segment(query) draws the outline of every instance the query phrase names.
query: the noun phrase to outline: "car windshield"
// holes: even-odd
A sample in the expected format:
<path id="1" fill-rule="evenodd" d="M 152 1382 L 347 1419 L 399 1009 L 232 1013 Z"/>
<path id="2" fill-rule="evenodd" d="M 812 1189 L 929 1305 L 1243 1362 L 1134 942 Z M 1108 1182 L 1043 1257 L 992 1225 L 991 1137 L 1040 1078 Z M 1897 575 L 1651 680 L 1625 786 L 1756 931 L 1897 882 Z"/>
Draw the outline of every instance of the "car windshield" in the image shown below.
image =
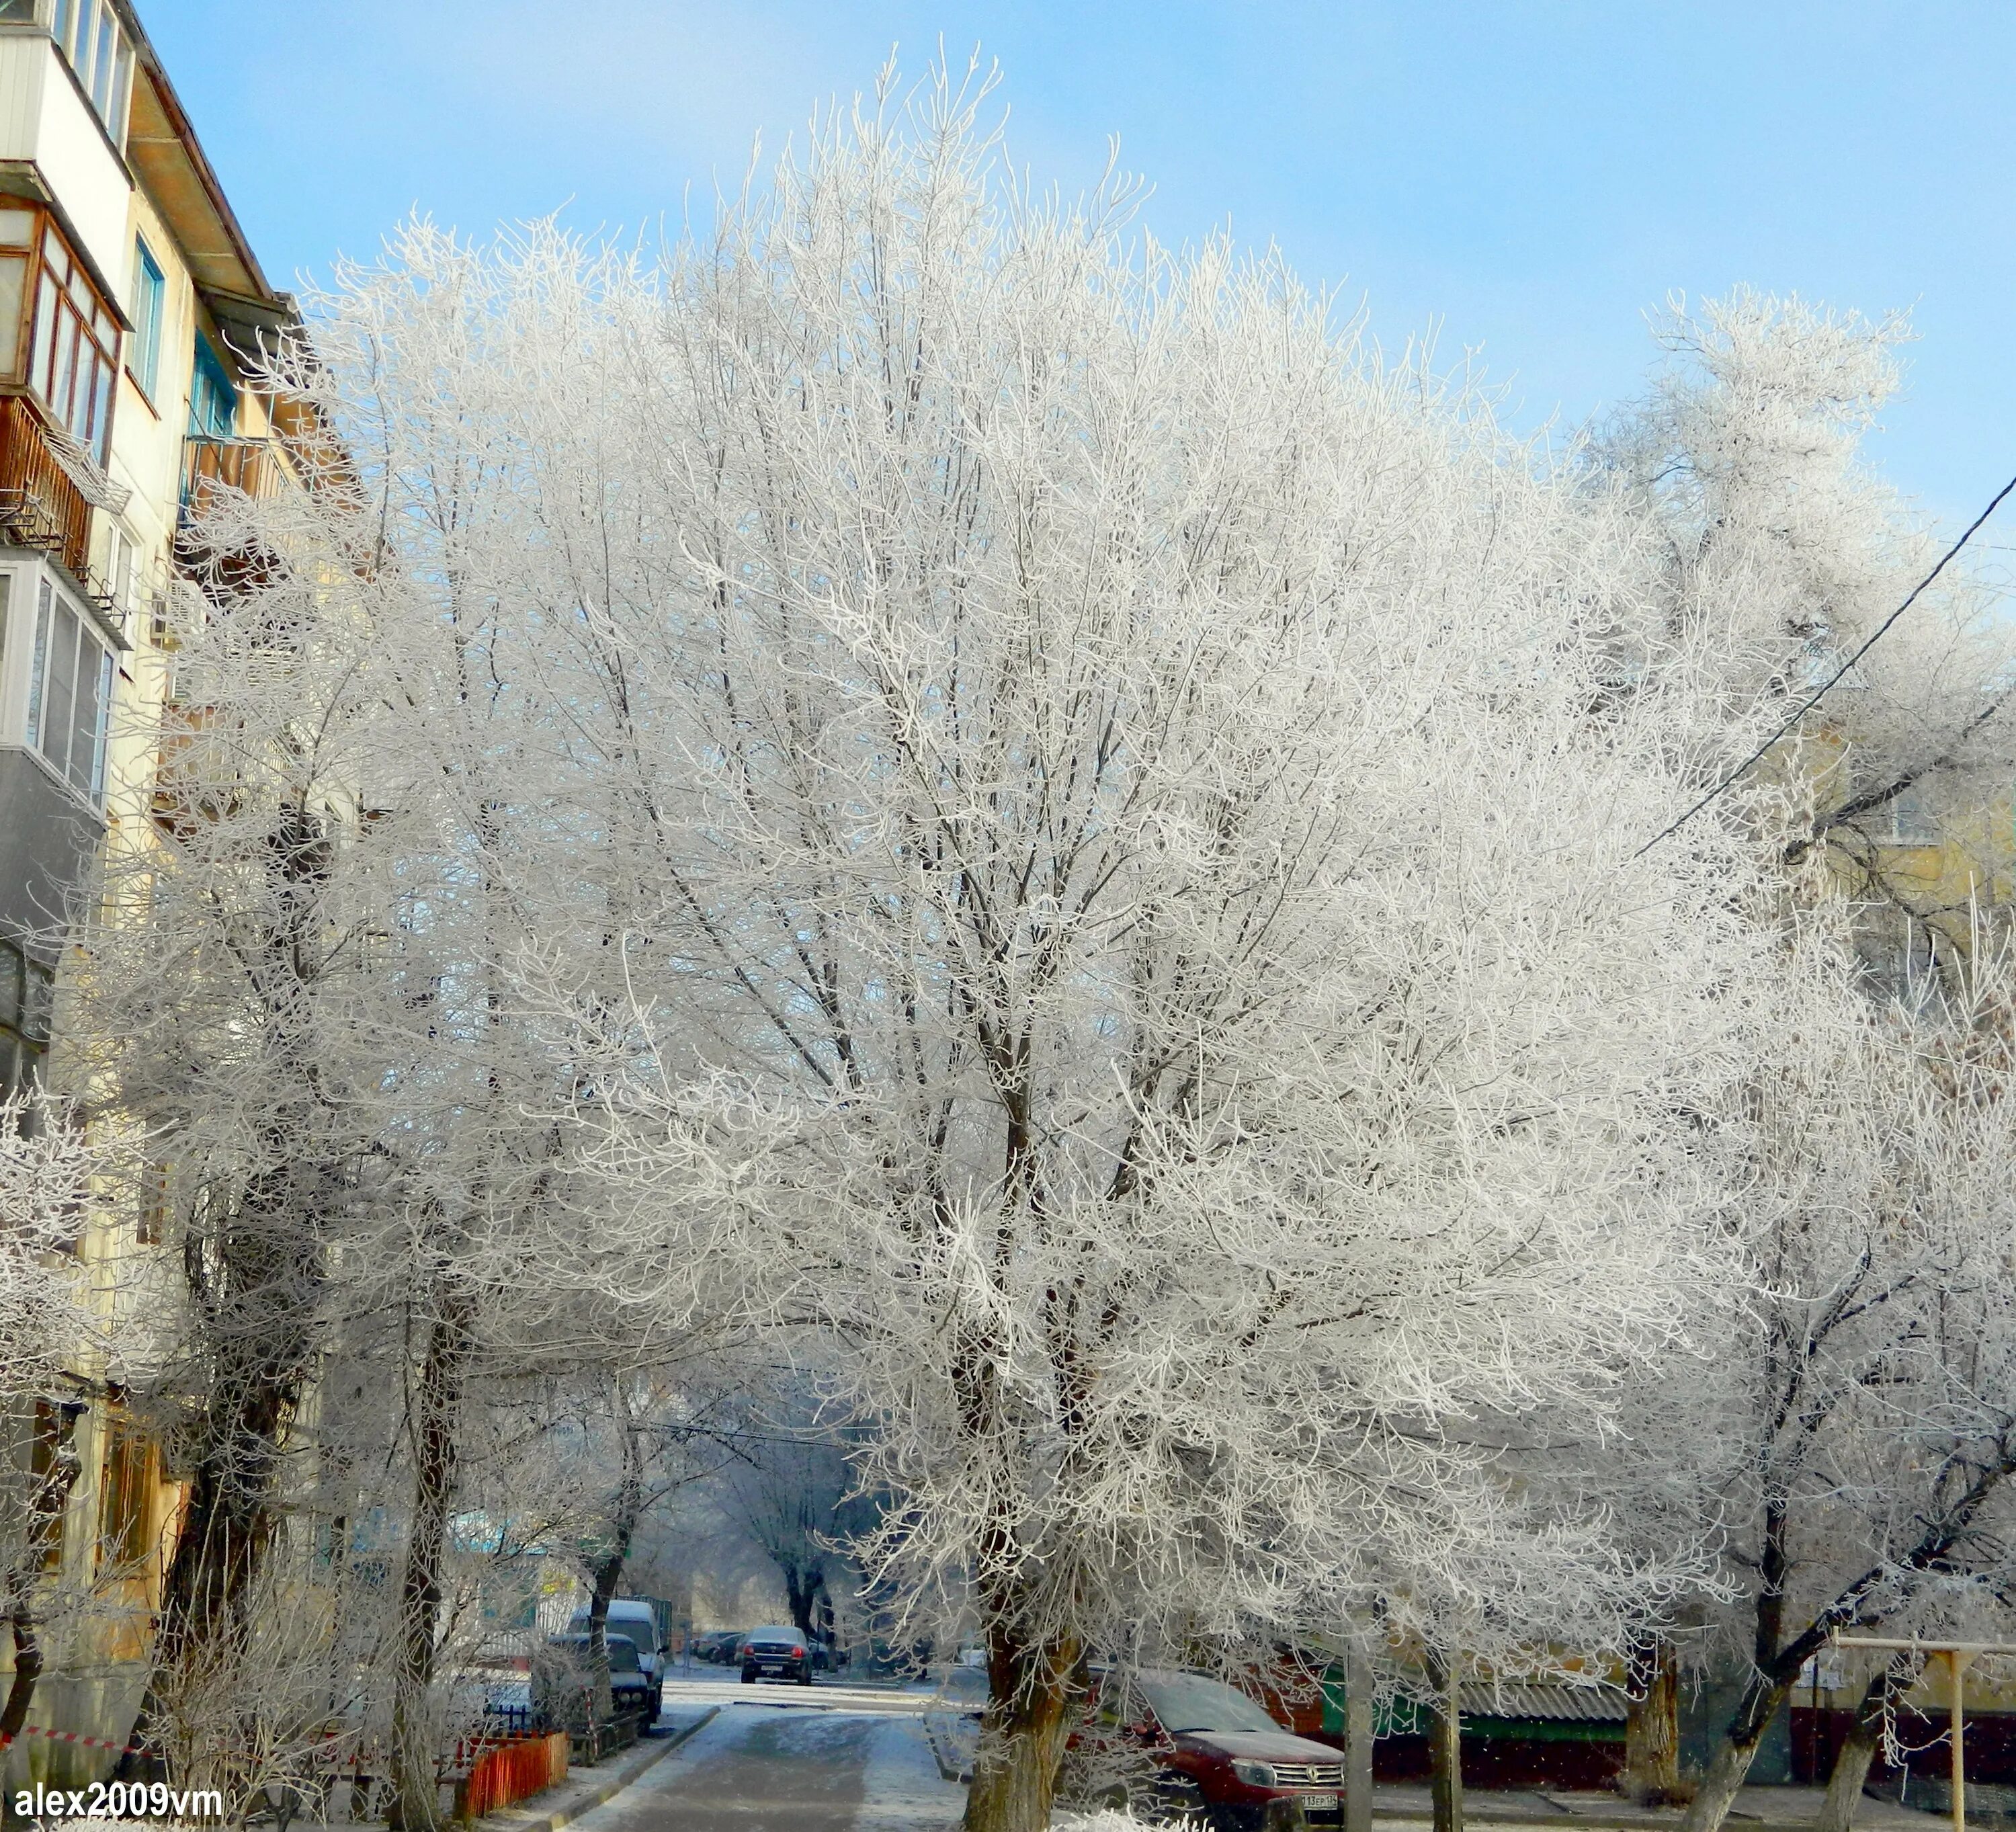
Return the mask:
<path id="1" fill-rule="evenodd" d="M 1172 1735 L 1192 1732 L 1268 1732 L 1280 1728 L 1258 1704 L 1232 1686 L 1200 1675 L 1175 1671 L 1147 1671 L 1139 1675 L 1139 1686 L 1161 1726 Z"/>
<path id="2" fill-rule="evenodd" d="M 640 1670 L 639 1656 L 635 1643 L 626 1637 L 608 1632 L 605 1637 L 609 1665 L 612 1672 L 635 1672 Z"/>

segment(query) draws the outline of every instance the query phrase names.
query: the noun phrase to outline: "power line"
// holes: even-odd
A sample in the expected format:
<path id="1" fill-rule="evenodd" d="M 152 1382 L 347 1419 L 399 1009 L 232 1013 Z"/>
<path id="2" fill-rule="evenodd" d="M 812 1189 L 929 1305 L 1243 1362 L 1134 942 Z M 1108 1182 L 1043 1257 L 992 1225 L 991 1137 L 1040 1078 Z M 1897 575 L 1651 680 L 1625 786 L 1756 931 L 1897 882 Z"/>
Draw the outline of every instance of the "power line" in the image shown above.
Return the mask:
<path id="1" fill-rule="evenodd" d="M 1920 582 L 1851 656 L 1767 738 L 1737 767 L 1672 822 L 1639 848 L 1632 856 L 1636 859 L 1675 833 L 1748 773 L 1860 660 L 1948 565 L 2016 486 L 2016 477 L 2011 477 Z"/>

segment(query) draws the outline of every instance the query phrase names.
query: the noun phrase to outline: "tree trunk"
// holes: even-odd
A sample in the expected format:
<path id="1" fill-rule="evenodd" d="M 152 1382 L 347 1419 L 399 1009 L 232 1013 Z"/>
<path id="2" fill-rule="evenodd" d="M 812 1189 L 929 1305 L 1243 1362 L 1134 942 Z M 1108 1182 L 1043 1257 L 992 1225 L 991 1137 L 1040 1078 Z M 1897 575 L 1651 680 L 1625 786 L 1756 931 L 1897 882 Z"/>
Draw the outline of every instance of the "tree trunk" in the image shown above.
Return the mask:
<path id="1" fill-rule="evenodd" d="M 34 1589 L 41 1577 L 41 1547 L 52 1529 L 60 1546 L 63 1521 L 81 1466 L 73 1441 L 78 1410 L 53 1409 L 46 1416 L 60 1420 L 49 1468 L 31 1497 L 21 1564 L 10 1586 L 10 1618 L 14 1650 L 13 1672 L 5 1705 L 0 1708 L 0 1755 L 3 1755 L 25 1724 L 43 1665 L 33 1600 Z"/>
<path id="2" fill-rule="evenodd" d="M 1679 1832 L 1719 1832 L 1735 1795 L 1744 1783 L 1766 1729 L 1790 1693 L 1798 1673 L 1797 1662 L 1780 1678 L 1753 1669 L 1729 1726 L 1680 1821 Z"/>
<path id="3" fill-rule="evenodd" d="M 238 1627 L 239 1604 L 275 1535 L 273 1495 L 286 1434 L 313 1366 L 325 1270 L 319 1222 L 336 1179 L 303 1153 L 322 1103 L 318 1066 L 301 1039 L 297 1010 L 315 981 L 314 950 L 301 945 L 312 929 L 332 855 L 319 822 L 301 808 L 286 810 L 265 855 L 273 916 L 259 949 L 261 992 L 269 1008 L 275 1074 L 297 1092 L 293 1104 L 269 1117 L 265 1140 L 272 1168 L 252 1178 L 214 1233 L 190 1232 L 182 1246 L 191 1310 L 212 1368 L 199 1417 L 190 1492 L 164 1584 L 148 1684 L 126 1744 L 150 1747 L 165 1704 L 185 1670 L 208 1666 Z M 122 1754 L 114 1774 L 132 1780 L 158 1758 Z"/>
<path id="4" fill-rule="evenodd" d="M 438 1315 L 430 1327 L 418 1389 L 413 1431 L 416 1468 L 414 1510 L 401 1573 L 398 1647 L 394 1668 L 392 1735 L 395 1795 L 388 1820 L 404 1832 L 435 1832 L 441 1823 L 435 1775 L 436 1734 L 431 1697 L 441 1594 L 441 1574 L 457 1476 L 459 1415 L 471 1350 L 472 1299 L 460 1287 L 452 1284 L 442 1296 Z"/>
<path id="5" fill-rule="evenodd" d="M 24 1726 L 43 1664 L 32 1614 L 23 1605 L 13 1614 L 12 1625 L 14 1656 L 13 1675 L 4 1708 L 0 1708 L 0 1755 L 4 1754 Z"/>
<path id="6" fill-rule="evenodd" d="M 1871 1677 L 1858 1708 L 1847 1739 L 1837 1757 L 1815 1832 L 1849 1832 L 1874 1758 L 1882 1737 L 1885 1720 L 1893 1701 L 1909 1689 L 1913 1675 L 1914 1663 L 1909 1654 L 1901 1654 Z"/>
<path id="7" fill-rule="evenodd" d="M 242 1366 L 211 1392 L 203 1409 L 200 1443 L 179 1533 L 164 1580 L 149 1680 L 127 1742 L 131 1749 L 149 1749 L 149 1755 L 123 1755 L 117 1773 L 131 1780 L 158 1761 L 161 1752 L 153 1747 L 164 1706 L 185 1670 L 208 1665 L 238 1626 L 238 1603 L 258 1571 L 275 1531 L 271 1500 L 285 1430 L 301 1394 L 305 1370 L 280 1368 L 269 1360 L 262 1370 Z"/>
<path id="8" fill-rule="evenodd" d="M 793 1566 L 784 1567 L 789 1613 L 801 1636 L 809 1640 L 814 1637 L 814 1606 L 823 1585 L 823 1574 L 820 1570 L 805 1571 Z"/>
<path id="9" fill-rule="evenodd" d="M 1663 1636 L 1643 1643 L 1633 1661 L 1634 1693 L 1627 1711 L 1625 1765 L 1621 1791 L 1636 1805 L 1651 1807 L 1673 1804 L 1681 1798 L 1679 1755 L 1677 1670 L 1672 1646 Z"/>
<path id="10" fill-rule="evenodd" d="M 990 1692 L 963 1823 L 964 1832 L 1043 1832 L 1049 1826 L 1058 1775 L 1075 1717 L 1073 1683 L 1082 1652 L 1075 1638 L 1058 1638 L 1035 1647 L 1025 1646 L 1010 1627 L 997 1621 L 988 1630 Z"/>
<path id="11" fill-rule="evenodd" d="M 1374 1727 L 1371 1662 L 1363 1646 L 1355 1639 L 1349 1645 L 1346 1663 L 1344 1832 L 1371 1832 Z"/>
<path id="12" fill-rule="evenodd" d="M 589 1627 L 591 1652 L 597 1659 L 594 1714 L 604 1720 L 614 1714 L 613 1697 L 607 1683 L 606 1636 L 608 1608 L 618 1589 L 643 1509 L 644 1481 L 643 1445 L 619 1377 L 610 1380 L 611 1420 L 618 1436 L 622 1472 L 610 1513 L 609 1552 L 592 1567 Z"/>
<path id="13" fill-rule="evenodd" d="M 1426 1665 L 1435 1701 L 1428 1711 L 1434 1832 L 1461 1832 L 1464 1819 L 1460 1734 L 1461 1711 L 1455 1663 L 1438 1651 L 1431 1650 Z"/>

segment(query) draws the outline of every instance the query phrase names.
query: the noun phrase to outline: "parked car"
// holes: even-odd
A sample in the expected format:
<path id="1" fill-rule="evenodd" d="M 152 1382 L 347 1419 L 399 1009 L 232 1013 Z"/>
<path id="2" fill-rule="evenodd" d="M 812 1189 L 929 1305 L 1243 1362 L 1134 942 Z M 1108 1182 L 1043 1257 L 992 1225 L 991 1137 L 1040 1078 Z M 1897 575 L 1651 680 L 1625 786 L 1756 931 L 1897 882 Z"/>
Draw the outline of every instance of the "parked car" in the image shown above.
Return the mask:
<path id="1" fill-rule="evenodd" d="M 1101 1755 L 1120 1766 L 1146 1757 L 1152 1769 L 1144 1806 L 1222 1832 L 1269 1832 L 1275 1826 L 1341 1827 L 1343 1762 L 1337 1749 L 1298 1736 L 1280 1726 L 1254 1699 L 1208 1674 L 1179 1669 L 1145 1668 L 1125 1676 L 1116 1670 L 1095 1668 L 1096 1704 L 1089 1722 L 1076 1740 L 1094 1769 Z"/>
<path id="2" fill-rule="evenodd" d="M 643 1671 L 641 1656 L 635 1643 L 624 1635 L 605 1633 L 605 1657 L 598 1662 L 589 1636 L 585 1632 L 551 1636 L 534 1657 L 530 1678 L 531 1701 L 535 1713 L 548 1724 L 575 1733 L 585 1731 L 592 1721 L 598 1683 L 606 1674 L 614 1711 L 643 1712 L 651 1708 L 653 1685 Z"/>
<path id="3" fill-rule="evenodd" d="M 635 1645 L 643 1673 L 651 1693 L 650 1720 L 654 1722 L 662 1711 L 666 1655 L 661 1640 L 657 1613 L 649 1600 L 620 1596 L 610 1600 L 606 1621 L 607 1632 L 622 1635 Z M 576 1611 L 569 1625 L 569 1633 L 584 1635 L 589 1632 L 590 1611 L 585 1608 Z"/>
<path id="4" fill-rule="evenodd" d="M 807 1639 L 794 1627 L 770 1627 L 752 1629 L 744 1639 L 740 1650 L 742 1683 L 754 1683 L 761 1678 L 790 1679 L 805 1686 L 812 1684 L 812 1657 Z"/>
<path id="5" fill-rule="evenodd" d="M 715 1664 L 729 1665 L 738 1659 L 743 1636 L 740 1630 L 721 1630 L 705 1632 L 695 1637 L 693 1643 L 693 1650 L 696 1658 Z"/>

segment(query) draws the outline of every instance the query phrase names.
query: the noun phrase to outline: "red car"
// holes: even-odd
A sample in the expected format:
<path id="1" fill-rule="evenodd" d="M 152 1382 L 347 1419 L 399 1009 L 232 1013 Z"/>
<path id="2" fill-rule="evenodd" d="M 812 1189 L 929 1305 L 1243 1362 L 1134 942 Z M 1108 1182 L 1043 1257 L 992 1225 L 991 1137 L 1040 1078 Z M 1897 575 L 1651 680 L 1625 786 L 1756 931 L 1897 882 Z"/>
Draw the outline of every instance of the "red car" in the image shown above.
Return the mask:
<path id="1" fill-rule="evenodd" d="M 1093 1722 L 1082 1738 L 1096 1761 L 1101 1745 L 1114 1758 L 1148 1757 L 1155 1769 L 1151 1800 L 1139 1803 L 1219 1832 L 1273 1832 L 1287 1827 L 1331 1828 L 1342 1825 L 1343 1765 L 1338 1751 L 1284 1729 L 1252 1698 L 1207 1674 L 1185 1670 L 1143 1668 L 1129 1675 L 1094 1669 L 1100 1690 Z"/>

